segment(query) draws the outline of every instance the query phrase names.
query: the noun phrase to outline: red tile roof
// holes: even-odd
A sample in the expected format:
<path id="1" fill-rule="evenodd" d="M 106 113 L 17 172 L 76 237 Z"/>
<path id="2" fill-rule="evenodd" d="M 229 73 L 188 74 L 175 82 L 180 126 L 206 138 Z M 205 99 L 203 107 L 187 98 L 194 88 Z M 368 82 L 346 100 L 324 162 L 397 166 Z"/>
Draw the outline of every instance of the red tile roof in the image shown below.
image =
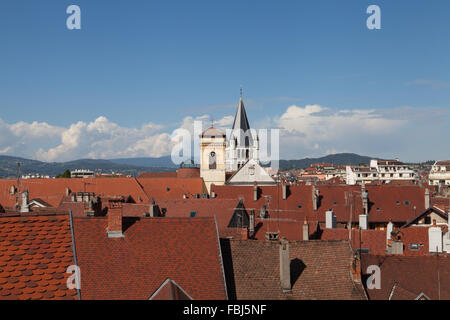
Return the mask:
<path id="1" fill-rule="evenodd" d="M 369 222 L 385 222 L 390 220 L 391 218 L 393 222 L 405 222 L 413 218 L 425 210 L 425 189 L 418 186 L 366 186 L 369 193 L 369 200 L 372 204 L 369 213 L 370 217 Z"/>
<path id="2" fill-rule="evenodd" d="M 418 296 L 423 293 L 433 300 L 441 299 L 446 300 L 450 300 L 450 258 L 448 255 L 415 257 L 395 256 L 362 255 L 361 261 L 362 271 L 366 275 L 367 267 L 371 265 L 376 265 L 380 267 L 381 275 L 381 289 L 366 289 L 368 295 L 371 300 L 388 300 L 391 292 L 395 284 L 399 285 L 402 289 L 408 291 L 411 295 L 400 295 L 399 298 L 412 298 L 412 296 Z"/>
<path id="3" fill-rule="evenodd" d="M 75 218 L 74 222 L 78 261 L 81 269 L 81 287 L 83 299 L 149 299 L 165 280 L 169 278 L 176 282 L 194 299 L 226 299 L 226 295 L 216 228 L 213 218 L 124 218 L 124 238 L 108 239 L 106 232 L 107 218 Z"/>
<path id="4" fill-rule="evenodd" d="M 67 215 L 35 216 L 22 214 L 21 216 L 0 216 L 0 299 L 77 299 L 76 290 L 69 290 L 66 283 L 70 274 L 66 273 L 67 268 L 74 264 L 69 219 Z"/>
<path id="5" fill-rule="evenodd" d="M 177 176 L 177 172 L 175 171 L 171 172 L 147 172 L 141 173 L 138 177 L 138 179 L 145 178 L 176 178 Z"/>
<path id="6" fill-rule="evenodd" d="M 279 241 L 227 240 L 223 239 L 222 244 L 224 255 L 224 260 L 230 293 L 230 297 L 240 300 L 252 300 L 256 299 L 267 300 L 290 299 L 336 299 L 340 300 L 351 299 L 364 299 L 363 290 L 353 281 L 350 270 L 352 255 L 348 242 L 344 241 L 289 241 L 290 249 L 292 293 L 283 293 L 280 286 L 279 251 Z"/>
<path id="7" fill-rule="evenodd" d="M 149 199 L 153 198 L 164 199 L 183 199 L 183 195 L 186 194 L 189 198 L 193 198 L 197 194 L 201 194 L 206 192 L 206 190 L 202 178 L 198 177 L 199 178 L 139 178 L 138 180 L 146 194 Z"/>
<path id="8" fill-rule="evenodd" d="M 386 235 L 386 231 L 382 230 L 369 230 L 353 229 L 350 231 L 347 229 L 338 229 L 323 229 L 320 239 L 325 240 L 346 240 L 350 241 L 353 251 L 355 251 L 358 249 L 369 249 L 371 254 L 375 254 L 382 255 L 386 254 L 386 244 L 387 239 Z"/>
<path id="9" fill-rule="evenodd" d="M 97 195 L 102 196 L 114 196 L 118 195 L 131 196 L 136 203 L 143 202 L 149 202 L 149 199 L 135 178 L 131 178 L 75 178 L 71 179 L 25 179 L 21 180 L 22 190 L 29 190 L 29 199 L 39 198 L 46 202 L 52 206 L 57 207 L 66 193 L 66 188 L 69 188 L 71 192 L 93 192 Z M 6 207 L 12 207 L 15 205 L 16 197 L 10 195 L 11 186 L 17 187 L 17 181 L 12 179 L 0 179 L 0 202 Z"/>

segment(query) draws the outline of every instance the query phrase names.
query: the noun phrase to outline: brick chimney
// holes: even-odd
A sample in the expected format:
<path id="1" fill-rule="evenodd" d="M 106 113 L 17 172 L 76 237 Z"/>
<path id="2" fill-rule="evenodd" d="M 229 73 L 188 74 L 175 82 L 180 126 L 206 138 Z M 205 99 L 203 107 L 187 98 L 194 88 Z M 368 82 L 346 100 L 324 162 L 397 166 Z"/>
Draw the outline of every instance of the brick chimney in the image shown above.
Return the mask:
<path id="1" fill-rule="evenodd" d="M 123 216 L 122 207 L 122 202 L 120 201 L 109 201 L 108 206 L 108 214 L 107 212 L 108 221 L 107 234 L 108 238 L 119 238 L 124 237 L 122 227 L 122 220 Z"/>
<path id="2" fill-rule="evenodd" d="M 290 267 L 289 241 L 284 238 L 283 237 L 280 241 L 279 251 L 280 255 L 280 278 L 281 288 L 283 292 L 290 292 L 292 288 L 291 286 Z"/>
<path id="3" fill-rule="evenodd" d="M 302 227 L 303 240 L 305 241 L 309 240 L 309 223 L 308 225 L 307 221 L 305 217 L 304 223 Z"/>
<path id="4" fill-rule="evenodd" d="M 359 255 L 355 255 L 352 260 L 351 270 L 353 279 L 354 281 L 359 282 L 361 281 L 361 264 L 360 257 Z"/>

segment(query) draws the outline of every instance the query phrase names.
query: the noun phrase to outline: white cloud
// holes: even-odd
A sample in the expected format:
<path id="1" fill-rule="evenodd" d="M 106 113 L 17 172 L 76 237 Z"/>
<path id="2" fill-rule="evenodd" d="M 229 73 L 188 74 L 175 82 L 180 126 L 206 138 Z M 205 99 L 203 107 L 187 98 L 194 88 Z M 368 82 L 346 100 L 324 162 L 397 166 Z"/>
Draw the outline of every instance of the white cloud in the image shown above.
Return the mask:
<path id="1" fill-rule="evenodd" d="M 395 155 L 413 160 L 420 156 L 428 158 L 448 158 L 448 142 L 444 139 L 439 139 L 441 145 L 436 151 L 436 145 L 428 142 L 439 136 L 444 137 L 448 132 L 448 122 L 450 110 L 441 108 L 423 108 L 401 107 L 389 109 L 334 109 L 318 105 L 308 105 L 304 106 L 290 105 L 279 116 L 271 117 L 267 116 L 252 120 L 256 128 L 280 128 L 280 156 L 284 159 L 292 159 L 341 152 L 353 152 L 366 155 L 385 157 Z M 54 126 L 44 122 L 27 123 L 22 121 L 10 125 L 0 118 L 0 153 L 48 161 L 64 161 L 85 158 L 107 159 L 125 157 L 157 157 L 170 154 L 177 141 L 172 140 L 172 129 L 186 129 L 193 138 L 195 120 L 202 121 L 202 130 L 210 126 L 212 122 L 211 116 L 205 114 L 197 117 L 187 116 L 178 124 L 165 126 L 153 123 L 147 123 L 135 128 L 124 127 L 102 116 L 90 122 L 75 122 L 67 127 Z M 214 125 L 224 131 L 231 128 L 234 118 L 231 114 L 214 121 Z M 199 148 L 196 143 L 192 148 Z"/>
<path id="2" fill-rule="evenodd" d="M 357 151 L 368 152 L 360 147 L 366 143 L 370 148 L 370 141 L 388 136 L 399 131 L 408 121 L 397 119 L 390 119 L 375 110 L 362 109 L 350 110 L 335 110 L 318 105 L 307 105 L 303 107 L 292 105 L 278 118 L 274 119 L 274 124 L 281 129 L 280 136 L 280 146 L 281 154 L 287 157 L 299 157 L 303 152 L 303 156 L 314 156 L 328 154 L 336 150 L 344 150 L 351 149 Z"/>
<path id="3" fill-rule="evenodd" d="M 140 128 L 132 128 L 122 127 L 102 116 L 98 118 L 93 122 L 87 123 L 81 121 L 71 125 L 70 127 L 62 132 L 60 144 L 47 150 L 40 148 L 36 153 L 36 157 L 41 160 L 50 161 L 54 161 L 69 160 L 77 158 L 93 158 L 138 157 L 142 156 L 155 157 L 163 156 L 169 152 L 171 147 L 171 140 L 169 134 L 161 132 L 163 126 L 151 123 L 146 123 Z"/>

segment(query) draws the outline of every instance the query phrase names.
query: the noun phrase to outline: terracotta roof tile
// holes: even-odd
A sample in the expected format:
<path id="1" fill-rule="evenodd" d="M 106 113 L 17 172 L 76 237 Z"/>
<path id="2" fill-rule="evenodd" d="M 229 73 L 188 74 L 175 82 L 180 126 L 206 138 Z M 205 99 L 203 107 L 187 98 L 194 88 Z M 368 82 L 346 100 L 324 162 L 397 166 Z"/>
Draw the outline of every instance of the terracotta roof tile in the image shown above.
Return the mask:
<path id="1" fill-rule="evenodd" d="M 66 280 L 68 276 L 65 272 L 66 268 L 73 263 L 69 219 L 66 215 L 52 217 L 44 216 L 34 216 L 25 218 L 20 216 L 10 217 L 0 217 L 1 224 L 0 233 L 0 237 L 4 240 L 0 242 L 0 249 L 3 253 L 0 257 L 0 283 L 2 288 L 8 290 L 8 292 L 4 291 L 5 296 L 12 297 L 16 299 L 44 299 L 51 294 L 52 289 L 43 279 L 49 277 L 51 270 L 48 266 L 57 266 L 62 268 L 59 274 L 57 284 L 65 286 Z M 65 240 L 63 244 L 64 251 L 60 253 L 69 259 L 64 262 L 57 262 L 51 258 L 48 252 L 52 251 L 53 246 L 60 246 L 50 241 L 44 241 L 43 245 L 34 245 L 20 240 L 15 236 L 18 234 L 25 236 L 33 234 L 36 226 L 42 229 L 55 231 L 56 233 L 64 236 Z M 71 291 L 66 288 L 65 291 Z M 40 255 L 38 251 L 42 252 Z"/>
<path id="2" fill-rule="evenodd" d="M 108 238 L 106 233 L 107 219 L 103 218 L 75 218 L 74 223 L 78 260 L 81 271 L 81 277 L 82 299 L 149 299 L 152 295 L 167 278 L 173 279 L 190 295 L 195 299 L 225 299 L 226 295 L 219 251 L 219 246 L 214 219 L 210 218 L 149 218 L 131 219 L 129 225 L 125 217 L 123 223 L 128 225 L 124 233 L 124 238 L 114 239 Z"/>
<path id="3" fill-rule="evenodd" d="M 405 291 L 412 293 L 407 296 L 401 294 L 396 298 L 403 299 L 407 299 L 412 298 L 411 294 L 417 296 L 422 293 L 426 294 L 430 298 L 434 300 L 440 299 L 445 300 L 450 299 L 450 259 L 449 255 L 408 257 L 404 256 L 389 256 L 363 255 L 361 259 L 361 263 L 363 274 L 365 274 L 368 266 L 372 265 L 376 265 L 380 267 L 381 275 L 381 289 L 366 290 L 368 295 L 371 300 L 388 300 L 395 283 Z"/>
<path id="4" fill-rule="evenodd" d="M 280 286 L 279 255 L 279 241 L 226 240 L 222 239 L 222 250 L 224 254 L 224 262 L 228 281 L 227 285 L 230 291 L 230 297 L 245 300 L 262 299 L 266 300 L 289 299 L 336 299 L 340 300 L 349 299 L 364 299 L 364 293 L 352 280 L 350 269 L 352 256 L 348 242 L 344 241 L 290 241 L 291 275 L 292 293 L 283 293 Z"/>

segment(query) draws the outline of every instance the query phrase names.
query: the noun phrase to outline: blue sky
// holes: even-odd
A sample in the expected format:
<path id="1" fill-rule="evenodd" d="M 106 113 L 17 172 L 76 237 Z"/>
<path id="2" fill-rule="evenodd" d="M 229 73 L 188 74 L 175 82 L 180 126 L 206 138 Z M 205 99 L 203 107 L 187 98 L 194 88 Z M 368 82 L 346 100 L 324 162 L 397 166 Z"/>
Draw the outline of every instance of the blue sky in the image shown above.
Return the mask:
<path id="1" fill-rule="evenodd" d="M 164 146 L 172 130 L 196 118 L 208 117 L 220 120 L 234 114 L 242 84 L 250 123 L 255 127 L 278 127 L 285 130 L 280 148 L 282 158 L 298 158 L 346 151 L 384 157 L 398 157 L 410 161 L 450 158 L 449 126 L 450 116 L 450 1 L 364 1 L 360 0 L 330 1 L 113 1 L 51 0 L 41 1 L 1 0 L 0 7 L 0 116 L 4 139 L 0 138 L 0 154 L 12 154 L 45 160 L 65 160 L 78 157 L 159 156 L 169 152 Z M 72 3 L 81 7 L 82 30 L 66 29 L 66 9 Z M 368 30 L 366 8 L 373 3 L 381 7 L 381 30 Z M 349 111 L 354 130 L 345 125 Z M 93 141 L 105 141 L 93 148 Z M 142 143 L 129 147 L 136 139 Z M 120 154 L 114 149 L 129 150 Z M 129 142 L 123 135 L 132 136 Z M 157 139 L 161 144 L 150 144 Z M 308 105 L 320 107 L 306 109 Z"/>

